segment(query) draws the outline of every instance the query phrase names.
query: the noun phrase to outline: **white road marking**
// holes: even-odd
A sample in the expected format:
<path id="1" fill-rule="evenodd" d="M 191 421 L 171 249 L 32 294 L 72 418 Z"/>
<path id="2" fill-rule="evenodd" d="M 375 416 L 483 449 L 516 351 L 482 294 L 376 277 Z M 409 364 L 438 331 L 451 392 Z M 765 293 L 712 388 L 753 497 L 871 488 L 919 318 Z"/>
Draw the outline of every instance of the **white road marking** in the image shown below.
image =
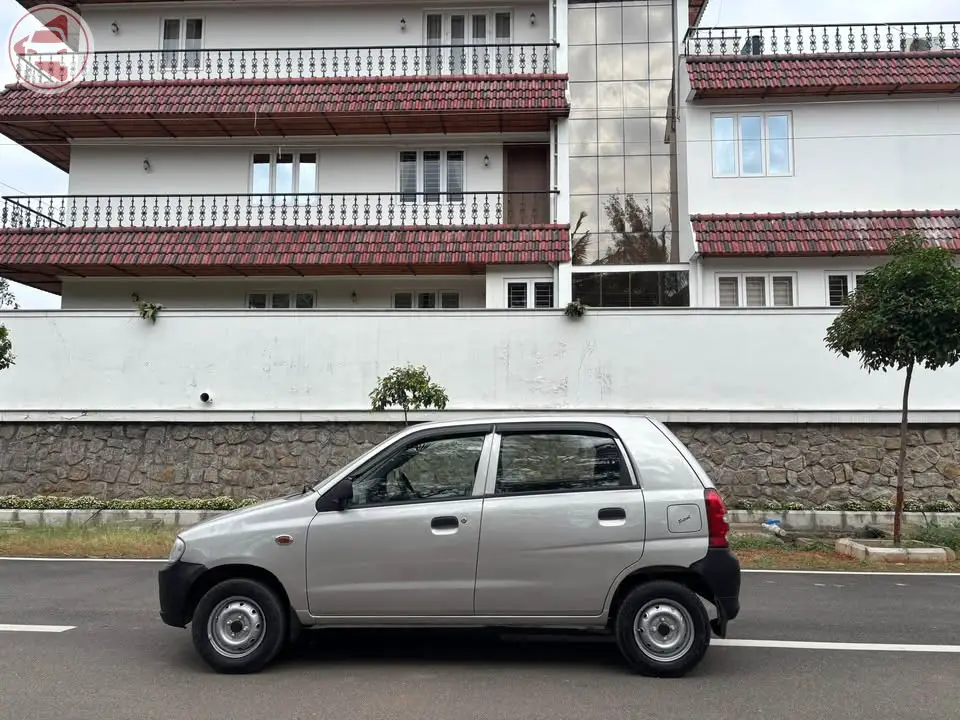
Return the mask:
<path id="1" fill-rule="evenodd" d="M 711 639 L 711 646 L 784 649 L 832 650 L 863 651 L 937 653 L 960 654 L 960 645 L 932 645 L 910 644 L 864 643 L 820 642 L 776 640 L 720 639 Z"/>
<path id="2" fill-rule="evenodd" d="M 753 569 L 742 569 L 741 572 L 745 574 L 786 574 L 809 575 L 887 576 L 892 577 L 952 577 L 960 580 L 960 573 L 940 572 L 895 572 L 873 571 L 831 571 L 809 570 L 775 570 Z"/>
<path id="3" fill-rule="evenodd" d="M 60 633 L 74 629 L 77 626 L 41 625 L 15 624 L 0 624 L 0 632 L 23 632 L 46 633 Z"/>
<path id="4" fill-rule="evenodd" d="M 121 558 L 67 558 L 45 557 L 0 557 L 0 562 L 4 561 L 11 562 L 86 562 L 109 563 L 166 563 L 165 559 L 137 559 L 133 558 L 129 559 Z"/>

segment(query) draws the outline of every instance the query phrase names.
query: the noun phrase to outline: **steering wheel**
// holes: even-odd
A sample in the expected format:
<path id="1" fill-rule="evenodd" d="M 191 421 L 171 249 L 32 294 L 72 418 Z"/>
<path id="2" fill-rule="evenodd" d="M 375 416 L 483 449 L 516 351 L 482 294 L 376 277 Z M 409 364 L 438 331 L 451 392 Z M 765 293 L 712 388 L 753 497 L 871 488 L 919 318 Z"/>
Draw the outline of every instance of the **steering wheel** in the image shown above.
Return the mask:
<path id="1" fill-rule="evenodd" d="M 414 498 L 418 496 L 408 478 L 402 470 L 398 470 L 398 480 L 399 480 L 408 496 Z"/>

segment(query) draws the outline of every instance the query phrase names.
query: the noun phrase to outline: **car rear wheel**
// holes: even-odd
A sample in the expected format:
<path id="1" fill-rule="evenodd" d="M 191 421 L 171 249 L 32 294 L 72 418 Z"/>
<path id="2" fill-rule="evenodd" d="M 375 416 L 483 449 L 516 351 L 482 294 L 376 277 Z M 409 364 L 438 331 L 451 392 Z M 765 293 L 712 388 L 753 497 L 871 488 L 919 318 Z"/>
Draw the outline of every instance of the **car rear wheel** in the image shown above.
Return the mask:
<path id="1" fill-rule="evenodd" d="M 683 585 L 670 581 L 657 580 L 642 584 L 631 590 L 619 608 L 615 623 L 615 633 L 619 649 L 634 670 L 645 675 L 659 677 L 679 677 L 686 674 L 700 663 L 709 646 L 711 634 L 708 614 L 697 594 Z"/>
<path id="2" fill-rule="evenodd" d="M 248 673 L 257 672 L 274 659 L 283 647 L 289 631 L 287 611 L 275 592 L 262 583 L 248 579 L 233 579 L 219 582 L 205 594 L 197 605 L 192 622 L 192 635 L 194 646 L 201 657 L 211 668 L 221 673 Z"/>

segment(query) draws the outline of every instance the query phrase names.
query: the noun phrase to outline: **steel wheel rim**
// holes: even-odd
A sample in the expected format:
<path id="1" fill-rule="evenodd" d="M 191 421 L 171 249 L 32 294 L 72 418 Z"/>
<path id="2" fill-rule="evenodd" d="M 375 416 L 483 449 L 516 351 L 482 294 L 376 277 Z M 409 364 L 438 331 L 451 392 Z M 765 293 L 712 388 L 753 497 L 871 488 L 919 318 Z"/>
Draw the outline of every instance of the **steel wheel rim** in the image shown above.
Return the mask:
<path id="1" fill-rule="evenodd" d="M 695 635 L 694 624 L 690 613 L 681 605 L 675 601 L 664 599 L 656 599 L 643 606 L 634 618 L 634 638 L 639 649 L 646 657 L 659 663 L 670 663 L 684 656 L 693 646 Z"/>
<path id="2" fill-rule="evenodd" d="M 243 597 L 231 597 L 218 604 L 210 614 L 207 625 L 207 634 L 212 647 L 221 655 L 227 658 L 236 659 L 247 657 L 261 645 L 265 636 L 266 624 L 262 610 L 258 604 L 249 598 Z"/>

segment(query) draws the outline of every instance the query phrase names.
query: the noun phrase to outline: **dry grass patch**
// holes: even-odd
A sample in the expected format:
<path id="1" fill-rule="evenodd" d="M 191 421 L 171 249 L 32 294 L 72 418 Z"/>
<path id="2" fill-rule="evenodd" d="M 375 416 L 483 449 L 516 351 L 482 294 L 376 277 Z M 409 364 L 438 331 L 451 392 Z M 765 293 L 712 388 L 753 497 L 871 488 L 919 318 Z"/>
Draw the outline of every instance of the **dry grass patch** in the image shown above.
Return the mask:
<path id="1" fill-rule="evenodd" d="M 143 528 L 104 525 L 87 527 L 14 527 L 0 528 L 0 556 L 15 557 L 107 558 L 158 559 L 167 558 L 178 529 L 169 527 Z"/>

